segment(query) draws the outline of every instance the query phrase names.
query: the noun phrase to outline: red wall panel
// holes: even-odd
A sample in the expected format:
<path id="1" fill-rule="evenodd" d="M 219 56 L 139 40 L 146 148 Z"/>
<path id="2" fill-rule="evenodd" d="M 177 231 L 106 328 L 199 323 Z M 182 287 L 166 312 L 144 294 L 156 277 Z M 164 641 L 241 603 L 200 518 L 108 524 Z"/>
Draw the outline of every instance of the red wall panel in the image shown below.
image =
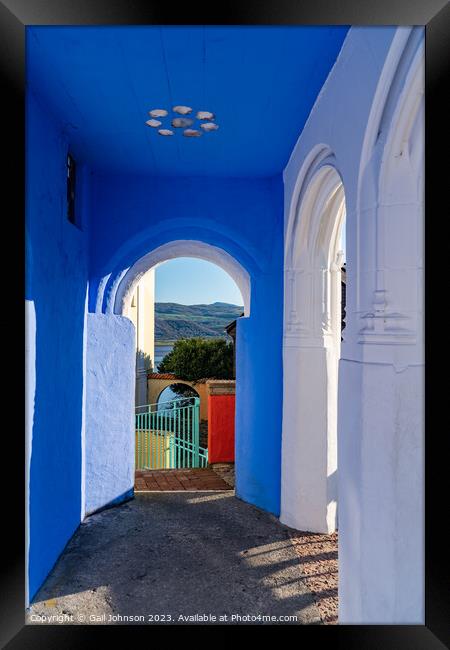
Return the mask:
<path id="1" fill-rule="evenodd" d="M 209 395 L 208 400 L 208 463 L 230 462 L 234 462 L 235 458 L 235 394 L 227 395 Z"/>

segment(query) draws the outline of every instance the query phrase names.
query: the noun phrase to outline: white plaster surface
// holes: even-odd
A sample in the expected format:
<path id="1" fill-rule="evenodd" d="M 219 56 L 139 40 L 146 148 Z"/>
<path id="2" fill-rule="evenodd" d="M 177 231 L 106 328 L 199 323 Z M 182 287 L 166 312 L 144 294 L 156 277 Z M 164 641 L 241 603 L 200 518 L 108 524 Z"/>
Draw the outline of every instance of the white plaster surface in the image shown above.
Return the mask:
<path id="1" fill-rule="evenodd" d="M 326 156 L 315 162 L 306 191 L 301 191 L 301 202 L 299 210 L 294 207 L 292 218 L 294 225 L 288 229 L 285 255 L 286 275 L 285 287 L 284 358 L 283 439 L 282 456 L 283 478 L 281 494 L 281 521 L 300 530 L 327 533 L 335 532 L 337 517 L 337 367 L 340 349 L 340 328 L 341 312 L 340 289 L 340 267 L 336 266 L 340 229 L 345 214 L 344 193 L 339 175 L 330 164 L 320 165 L 330 157 Z"/>
<path id="2" fill-rule="evenodd" d="M 147 386 L 147 373 L 150 367 L 155 370 L 155 313 L 154 309 L 155 299 L 155 270 L 153 267 L 143 275 L 136 286 L 131 301 L 128 301 L 128 308 L 123 314 L 134 323 L 136 334 L 136 377 L 135 406 L 148 405 Z M 148 366 L 148 360 L 152 365 Z"/>
<path id="3" fill-rule="evenodd" d="M 86 515 L 119 498 L 134 487 L 134 403 L 135 381 L 135 335 L 134 326 L 128 318 L 111 314 L 106 315 L 89 313 L 87 317 L 87 336 L 86 425 L 86 482 Z"/>
<path id="4" fill-rule="evenodd" d="M 363 364 L 343 360 L 340 372 L 340 403 L 341 407 L 340 430 L 346 434 L 341 436 L 339 447 L 340 494 L 339 509 L 339 529 L 344 542 L 339 545 L 339 591 L 345 596 L 339 600 L 339 622 L 344 623 L 366 622 L 392 624 L 396 623 L 411 624 L 423 622 L 424 610 L 423 594 L 424 588 L 424 507 L 423 426 L 423 368 L 411 367 L 398 374 L 392 365 Z M 357 386 L 361 396 L 353 409 L 342 407 L 348 401 L 355 402 L 355 391 Z"/>
<path id="5" fill-rule="evenodd" d="M 329 533 L 335 531 L 335 522 L 333 517 L 328 517 L 328 503 L 336 502 L 337 496 L 336 491 L 337 487 L 336 476 L 327 481 L 328 442 L 326 433 L 327 429 L 327 394 L 323 387 L 323 376 L 326 375 L 327 351 L 323 348 L 299 348 L 293 347 L 284 349 L 284 376 L 295 375 L 296 382 L 289 382 L 284 391 L 284 398 L 289 406 L 284 412 L 283 423 L 284 444 L 283 449 L 283 479 L 281 521 L 294 528 L 314 532 Z"/>
<path id="6" fill-rule="evenodd" d="M 87 375 L 86 371 L 87 339 L 87 325 L 88 303 L 88 285 L 86 285 L 86 293 L 84 319 L 83 330 L 83 378 L 82 401 L 82 417 L 81 440 L 81 516 L 80 520 L 83 521 L 86 513 L 85 494 L 86 496 L 86 411 L 86 389 Z"/>
<path id="7" fill-rule="evenodd" d="M 34 302 L 29 300 L 25 300 L 25 380 L 26 384 L 25 399 L 25 498 L 25 602 L 27 608 L 29 604 L 29 582 L 28 577 L 30 532 L 29 528 L 30 522 L 30 514 L 29 510 L 30 498 L 30 473 L 32 445 L 36 381 L 36 316 Z"/>
<path id="8" fill-rule="evenodd" d="M 339 623 L 399 623 L 420 624 L 424 622 L 423 499 L 423 279 L 423 29 L 354 27 L 350 30 L 337 61 L 325 83 L 285 170 L 285 268 L 284 391 L 281 520 L 299 529 L 324 531 L 325 487 L 331 472 L 327 444 L 331 423 L 323 421 L 324 393 L 328 395 L 328 414 L 337 420 L 339 521 Z M 309 226 L 304 226 L 309 210 L 299 210 L 314 173 L 325 165 L 334 167 L 342 180 L 346 202 L 347 284 L 346 321 L 339 365 L 339 394 L 337 418 L 331 407 L 332 366 L 324 373 L 321 330 L 327 330 L 326 319 L 314 330 L 315 290 L 319 276 L 300 264 L 292 252 L 308 249 Z"/>

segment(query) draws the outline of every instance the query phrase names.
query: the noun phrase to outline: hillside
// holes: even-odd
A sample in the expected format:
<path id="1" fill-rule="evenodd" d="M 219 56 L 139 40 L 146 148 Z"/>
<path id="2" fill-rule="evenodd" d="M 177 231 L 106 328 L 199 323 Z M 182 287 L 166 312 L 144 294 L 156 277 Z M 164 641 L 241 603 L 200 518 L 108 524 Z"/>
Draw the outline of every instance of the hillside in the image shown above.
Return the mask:
<path id="1" fill-rule="evenodd" d="M 174 303 L 155 302 L 155 341 L 173 341 L 181 338 L 202 337 L 224 337 L 224 327 L 240 316 L 243 311 L 243 307 L 221 302 L 211 304 L 185 305 Z"/>

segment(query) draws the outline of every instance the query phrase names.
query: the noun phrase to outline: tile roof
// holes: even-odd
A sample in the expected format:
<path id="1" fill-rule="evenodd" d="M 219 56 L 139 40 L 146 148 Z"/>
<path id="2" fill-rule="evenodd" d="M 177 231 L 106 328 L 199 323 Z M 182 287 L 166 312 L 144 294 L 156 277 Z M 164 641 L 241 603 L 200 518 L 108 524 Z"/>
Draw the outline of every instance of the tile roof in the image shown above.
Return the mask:
<path id="1" fill-rule="evenodd" d="M 177 377 L 174 373 L 155 373 L 151 372 L 147 374 L 147 379 L 166 380 L 173 380 L 182 383 L 184 382 L 192 384 L 199 383 L 205 383 L 208 379 L 188 380 Z"/>
<path id="2" fill-rule="evenodd" d="M 172 373 L 155 373 L 151 372 L 153 373 L 148 373 L 147 377 L 150 379 L 161 379 L 161 380 L 165 379 L 169 380 L 176 379 L 176 375 Z"/>

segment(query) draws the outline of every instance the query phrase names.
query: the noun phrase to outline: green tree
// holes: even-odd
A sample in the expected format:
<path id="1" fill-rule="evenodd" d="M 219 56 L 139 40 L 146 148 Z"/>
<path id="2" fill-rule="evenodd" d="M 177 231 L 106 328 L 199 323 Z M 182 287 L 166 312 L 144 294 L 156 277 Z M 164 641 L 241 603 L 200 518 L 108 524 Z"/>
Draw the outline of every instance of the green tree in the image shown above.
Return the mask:
<path id="1" fill-rule="evenodd" d="M 223 339 L 190 338 L 177 340 L 173 348 L 162 360 L 158 366 L 158 373 L 173 373 L 181 379 L 192 381 L 206 378 L 213 379 L 233 379 L 233 344 Z"/>

